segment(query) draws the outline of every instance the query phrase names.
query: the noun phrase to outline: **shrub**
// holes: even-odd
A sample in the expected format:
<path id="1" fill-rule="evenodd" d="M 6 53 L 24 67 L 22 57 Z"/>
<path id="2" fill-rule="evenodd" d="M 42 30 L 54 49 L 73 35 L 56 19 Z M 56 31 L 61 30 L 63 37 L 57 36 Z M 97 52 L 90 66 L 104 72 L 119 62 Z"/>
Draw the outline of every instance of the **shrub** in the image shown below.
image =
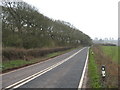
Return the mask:
<path id="1" fill-rule="evenodd" d="M 18 48 L 3 48 L 2 50 L 2 54 L 3 60 L 12 60 L 21 59 L 25 59 L 23 60 L 30 58 L 28 59 L 33 58 L 35 58 L 44 56 L 50 53 L 57 52 L 58 51 L 62 51 L 72 48 L 70 47 L 59 47 L 55 48 L 48 48 L 38 49 L 40 48 L 32 49 L 26 49 L 20 48 L 22 49 Z"/>

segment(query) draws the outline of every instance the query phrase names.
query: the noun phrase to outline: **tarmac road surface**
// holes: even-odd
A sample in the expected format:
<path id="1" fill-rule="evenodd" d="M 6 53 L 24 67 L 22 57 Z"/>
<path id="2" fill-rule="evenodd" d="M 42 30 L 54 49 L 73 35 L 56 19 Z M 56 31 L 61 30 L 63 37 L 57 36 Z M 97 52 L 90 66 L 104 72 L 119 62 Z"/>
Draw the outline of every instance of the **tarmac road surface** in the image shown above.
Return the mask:
<path id="1" fill-rule="evenodd" d="M 27 67 L 10 72 L 2 75 L 2 87 L 5 88 L 24 88 L 78 88 L 83 71 L 84 67 L 88 52 L 89 48 L 87 47 L 85 47 L 81 49 L 76 49 L 72 51 L 62 55 L 56 57 L 43 62 L 32 65 Z M 34 76 L 31 76 L 32 75 Z"/>

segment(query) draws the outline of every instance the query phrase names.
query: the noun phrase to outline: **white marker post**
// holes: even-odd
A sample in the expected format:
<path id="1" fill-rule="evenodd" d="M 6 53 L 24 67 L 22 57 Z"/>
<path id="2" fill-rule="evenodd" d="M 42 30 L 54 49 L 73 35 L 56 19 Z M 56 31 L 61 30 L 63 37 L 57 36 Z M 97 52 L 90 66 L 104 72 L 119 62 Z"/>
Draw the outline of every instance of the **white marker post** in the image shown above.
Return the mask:
<path id="1" fill-rule="evenodd" d="M 104 82 L 106 74 L 105 69 L 105 65 L 102 65 L 101 69 L 102 73 L 102 78 Z"/>

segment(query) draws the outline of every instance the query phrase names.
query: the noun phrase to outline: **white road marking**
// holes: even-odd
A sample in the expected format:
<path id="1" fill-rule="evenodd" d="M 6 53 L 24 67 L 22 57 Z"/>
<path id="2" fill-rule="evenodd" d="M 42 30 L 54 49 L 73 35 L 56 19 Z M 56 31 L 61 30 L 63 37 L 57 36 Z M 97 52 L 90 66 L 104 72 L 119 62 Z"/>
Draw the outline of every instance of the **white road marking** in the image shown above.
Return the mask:
<path id="1" fill-rule="evenodd" d="M 81 49 L 77 52 L 65 59 L 61 61 L 56 64 L 53 65 L 41 71 L 30 76 L 15 83 L 11 85 L 6 87 L 7 88 L 17 88 L 32 80 L 36 78 L 49 71 L 53 69 L 58 66 L 67 61 L 71 58 L 73 57 L 84 49 L 87 47 L 85 47 Z"/>
<path id="2" fill-rule="evenodd" d="M 89 52 L 89 47 L 88 50 L 86 60 L 83 71 L 79 84 L 78 89 L 79 90 L 82 88 L 83 80 L 85 73 L 88 60 Z"/>

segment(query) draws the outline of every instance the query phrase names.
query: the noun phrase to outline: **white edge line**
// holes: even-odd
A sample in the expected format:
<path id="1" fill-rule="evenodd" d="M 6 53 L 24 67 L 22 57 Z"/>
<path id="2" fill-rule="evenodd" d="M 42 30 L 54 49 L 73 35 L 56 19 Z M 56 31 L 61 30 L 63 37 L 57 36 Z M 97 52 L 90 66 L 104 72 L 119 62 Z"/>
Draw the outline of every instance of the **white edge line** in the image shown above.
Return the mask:
<path id="1" fill-rule="evenodd" d="M 49 71 L 53 69 L 58 66 L 67 61 L 71 58 L 73 57 L 80 52 L 85 48 L 87 47 L 85 47 L 81 49 L 77 52 L 73 54 L 67 58 L 59 62 L 58 63 L 51 66 L 43 70 L 41 70 L 41 71 L 34 74 L 30 76 L 15 83 L 6 87 L 7 88 L 12 88 L 10 87 L 17 88 L 32 80 L 36 78 Z M 30 78 L 30 79 L 29 80 L 29 78 Z M 27 79 L 28 79 L 28 80 L 27 81 Z M 24 81 L 24 82 L 23 83 L 23 81 Z M 22 83 L 21 84 L 21 82 L 22 82 Z M 19 83 L 20 83 L 20 84 L 19 85 Z M 18 84 L 18 85 L 17 86 L 17 84 Z M 16 85 L 16 86 L 15 87 L 15 85 Z"/>
<path id="2" fill-rule="evenodd" d="M 82 88 L 83 80 L 85 73 L 88 60 L 89 52 L 89 46 L 88 49 L 86 60 L 83 71 L 79 84 L 78 89 L 79 90 Z"/>

